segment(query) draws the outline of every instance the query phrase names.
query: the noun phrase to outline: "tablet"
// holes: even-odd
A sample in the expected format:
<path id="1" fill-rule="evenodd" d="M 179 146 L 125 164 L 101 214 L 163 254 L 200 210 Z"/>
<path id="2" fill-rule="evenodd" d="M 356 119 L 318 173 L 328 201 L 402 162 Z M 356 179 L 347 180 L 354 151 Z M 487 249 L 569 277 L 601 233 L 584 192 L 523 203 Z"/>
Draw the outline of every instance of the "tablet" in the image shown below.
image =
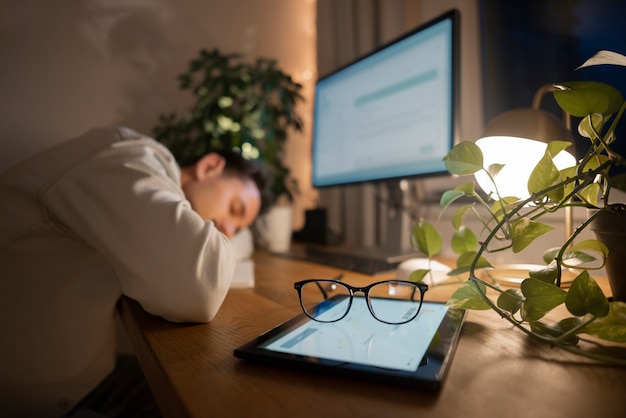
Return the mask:
<path id="1" fill-rule="evenodd" d="M 339 321 L 330 323 L 317 322 L 301 314 L 255 338 L 251 341 L 234 350 L 234 355 L 238 358 L 329 373 L 338 376 L 369 378 L 382 382 L 402 384 L 438 390 L 442 384 L 456 347 L 464 317 L 464 310 L 450 309 L 443 303 L 424 301 L 417 317 L 406 324 L 392 325 L 381 322 L 372 317 L 362 296 L 355 296 L 348 315 Z M 401 300 L 393 300 L 389 303 L 408 303 Z M 336 304 L 329 309 L 345 309 Z"/>

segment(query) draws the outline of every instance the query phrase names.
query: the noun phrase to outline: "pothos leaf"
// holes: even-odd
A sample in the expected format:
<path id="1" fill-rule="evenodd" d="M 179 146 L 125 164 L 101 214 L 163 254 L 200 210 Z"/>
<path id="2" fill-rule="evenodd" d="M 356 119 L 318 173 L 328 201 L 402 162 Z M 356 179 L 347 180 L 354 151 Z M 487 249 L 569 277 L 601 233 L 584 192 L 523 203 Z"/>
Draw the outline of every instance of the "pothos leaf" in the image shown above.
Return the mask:
<path id="1" fill-rule="evenodd" d="M 446 305 L 451 308 L 464 309 L 483 310 L 490 309 L 490 306 L 484 300 L 483 295 L 486 290 L 485 285 L 481 283 L 472 280 L 468 280 L 459 287 L 454 293 Z"/>
<path id="2" fill-rule="evenodd" d="M 460 229 L 466 214 L 468 210 L 469 210 L 475 205 L 471 204 L 469 205 L 465 205 L 457 209 L 454 213 L 452 217 L 452 223 L 455 230 L 457 231 Z"/>
<path id="3" fill-rule="evenodd" d="M 626 173 L 622 173 L 611 177 L 609 180 L 609 183 L 611 187 L 618 189 L 622 191 L 626 191 Z"/>
<path id="4" fill-rule="evenodd" d="M 578 265 L 594 261 L 596 260 L 596 258 L 582 251 L 573 251 L 572 248 L 574 247 L 571 247 L 565 251 L 562 258 L 563 262 L 570 266 L 578 266 Z M 555 247 L 551 248 L 544 252 L 543 259 L 545 263 L 553 263 L 561 249 L 561 247 Z"/>
<path id="5" fill-rule="evenodd" d="M 537 193 L 553 185 L 559 178 L 559 171 L 552 160 L 557 154 L 572 144 L 566 141 L 551 141 L 548 145 L 543 156 L 533 170 L 528 180 L 528 191 L 531 193 Z"/>
<path id="6" fill-rule="evenodd" d="M 465 194 L 465 193 L 455 189 L 456 190 L 449 190 L 444 192 L 440 200 L 440 207 L 444 210 L 452 203 L 458 199 L 466 195 Z"/>
<path id="7" fill-rule="evenodd" d="M 605 64 L 614 65 L 626 66 L 626 56 L 612 51 L 604 50 L 599 51 L 581 65 L 577 69 L 590 66 L 597 65 L 601 65 Z"/>
<path id="8" fill-rule="evenodd" d="M 450 275 L 458 275 L 465 272 L 469 271 L 473 263 L 476 269 L 489 268 L 494 267 L 485 258 L 481 256 L 476 259 L 477 255 L 477 251 L 470 251 L 460 255 L 457 259 L 456 264 L 456 268 L 447 274 Z"/>
<path id="9" fill-rule="evenodd" d="M 453 235 L 451 241 L 451 246 L 454 252 L 458 254 L 462 254 L 468 252 L 476 250 L 478 245 L 478 240 L 475 234 L 468 228 L 462 225 Z"/>
<path id="10" fill-rule="evenodd" d="M 447 209 L 452 203 L 462 197 L 466 196 L 471 197 L 476 195 L 474 188 L 474 182 L 470 182 L 457 186 L 455 189 L 446 191 L 442 194 L 440 201 L 440 206 L 442 209 L 441 213 Z M 475 204 L 470 204 L 464 206 L 456 211 L 453 217 L 453 223 L 457 229 L 462 220 L 465 211 L 473 206 Z"/>
<path id="11" fill-rule="evenodd" d="M 533 221 L 527 218 L 522 218 L 513 223 L 512 228 L 512 248 L 514 253 L 518 253 L 528 246 L 532 241 L 555 228 L 545 224 Z"/>
<path id="12" fill-rule="evenodd" d="M 558 90 L 554 91 L 554 96 L 561 108 L 572 115 L 578 117 L 583 117 L 592 114 L 601 114 L 606 115 L 614 113 L 618 111 L 623 101 L 621 94 L 618 90 L 608 84 L 594 81 L 573 81 L 557 85 Z"/>
<path id="13" fill-rule="evenodd" d="M 593 115 L 588 115 L 581 120 L 578 126 L 578 133 L 583 137 L 592 139 L 596 139 L 602 130 L 605 123 L 608 118 L 600 114 L 591 114 Z"/>
<path id="14" fill-rule="evenodd" d="M 442 240 L 440 235 L 432 225 L 423 219 L 413 228 L 412 241 L 414 247 L 429 257 L 436 255 L 442 250 Z"/>
<path id="15" fill-rule="evenodd" d="M 450 173 L 458 175 L 471 175 L 483 169 L 483 154 L 479 147 L 474 142 L 464 141 L 453 147 L 451 151 L 443 158 L 446 167 Z"/>
<path id="16" fill-rule="evenodd" d="M 517 312 L 520 308 L 523 301 L 524 297 L 520 290 L 516 289 L 508 289 L 499 295 L 497 302 L 497 306 L 513 314 Z"/>
<path id="17" fill-rule="evenodd" d="M 551 284 L 555 284 L 556 279 L 558 275 L 557 266 L 557 262 L 553 261 L 543 268 L 529 271 L 529 277 L 535 279 L 539 280 L 543 282 Z"/>
<path id="18" fill-rule="evenodd" d="M 409 277 L 409 281 L 416 282 L 422 282 L 427 273 L 431 270 L 427 269 L 418 269 L 410 273 Z"/>
<path id="19" fill-rule="evenodd" d="M 536 279 L 529 278 L 523 281 L 521 285 L 521 290 L 525 297 L 521 310 L 522 318 L 529 321 L 534 320 L 539 320 L 548 312 L 564 302 L 567 292 L 554 285 L 546 283 Z"/>
<path id="20" fill-rule="evenodd" d="M 559 338 L 571 330 L 579 326 L 582 321 L 578 318 L 572 318 L 574 317 L 562 320 L 555 324 L 545 324 L 539 321 L 529 321 L 530 326 L 532 331 L 542 336 L 553 338 Z M 564 343 L 574 345 L 578 343 L 579 339 L 576 334 L 572 333 L 570 336 L 563 340 Z"/>
<path id="21" fill-rule="evenodd" d="M 592 279 L 587 271 L 582 271 L 572 283 L 565 299 L 565 304 L 570 313 L 577 316 L 583 316 L 589 313 L 598 317 L 603 317 L 609 314 L 609 302 L 596 282 Z"/>
<path id="22" fill-rule="evenodd" d="M 497 200 L 495 200 L 491 207 L 491 211 L 499 222 L 506 214 L 508 209 L 515 206 L 520 200 L 519 198 L 512 196 L 508 196 Z"/>
<path id="23" fill-rule="evenodd" d="M 487 170 L 489 174 L 493 177 L 496 177 L 503 168 L 504 168 L 505 164 L 501 164 L 495 163 L 489 166 Z"/>
<path id="24" fill-rule="evenodd" d="M 583 332 L 603 339 L 609 341 L 621 343 L 626 343 L 626 303 L 615 301 L 609 304 L 609 314 L 601 318 L 598 318 L 584 327 Z"/>
<path id="25" fill-rule="evenodd" d="M 587 239 L 579 242 L 573 245 L 567 250 L 563 259 L 564 261 L 564 266 L 569 267 L 573 267 L 580 266 L 581 264 L 596 260 L 597 259 L 584 251 L 588 251 L 596 253 L 601 256 L 601 260 L 598 265 L 585 268 L 592 269 L 599 269 L 604 267 L 609 251 L 605 245 L 599 241 L 594 239 Z"/>

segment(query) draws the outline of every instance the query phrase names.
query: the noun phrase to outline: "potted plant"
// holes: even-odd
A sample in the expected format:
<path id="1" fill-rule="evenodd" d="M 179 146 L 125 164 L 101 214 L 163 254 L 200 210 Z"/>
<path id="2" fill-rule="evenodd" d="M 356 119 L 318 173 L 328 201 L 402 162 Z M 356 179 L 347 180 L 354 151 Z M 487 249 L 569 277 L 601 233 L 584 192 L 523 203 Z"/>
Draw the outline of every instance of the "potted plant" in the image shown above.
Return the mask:
<path id="1" fill-rule="evenodd" d="M 259 159 L 264 162 L 273 178 L 272 191 L 276 201 L 283 200 L 291 202 L 297 190 L 297 183 L 290 175 L 290 170 L 283 163 L 286 142 L 290 129 L 302 131 L 302 121 L 296 111 L 297 102 L 303 100 L 300 93 L 302 86 L 277 67 L 277 61 L 261 57 L 252 62 L 245 62 L 239 54 L 225 54 L 216 49 L 210 51 L 202 49 L 198 56 L 190 61 L 187 70 L 178 77 L 179 85 L 182 90 L 189 90 L 194 99 L 192 106 L 183 114 L 171 113 L 159 116 L 158 124 L 154 129 L 155 138 L 169 148 L 179 162 L 183 164 L 213 150 L 237 149 L 247 158 Z"/>
<path id="2" fill-rule="evenodd" d="M 626 298 L 614 284 L 614 280 L 626 280 L 622 269 L 617 277 L 612 277 L 613 269 L 607 269 L 615 299 L 609 300 L 589 273 L 589 269 L 602 268 L 606 262 L 623 261 L 623 257 L 600 241 L 578 239 L 581 231 L 605 216 L 619 217 L 619 221 L 611 220 L 611 227 L 598 229 L 616 229 L 618 224 L 626 225 L 623 203 L 611 203 L 610 194 L 613 189 L 626 190 L 623 174 L 613 176 L 613 167 L 626 166 L 626 162 L 612 147 L 616 139 L 614 131 L 626 107 L 620 92 L 606 84 L 591 81 L 560 83 L 553 95 L 560 107 L 574 117 L 581 117 L 577 130 L 590 141 L 589 151 L 572 167 L 558 171 L 552 159 L 570 144 L 564 141 L 553 141 L 547 145 L 545 153 L 528 178 L 529 197 L 501 196 L 496 192 L 486 197 L 477 191 L 472 180 L 442 194 L 441 203 L 442 210 L 448 209 L 453 202 L 459 203 L 469 198 L 472 202 L 460 206 L 452 216 L 454 231 L 451 248 L 459 254 L 456 267 L 449 275 L 467 274 L 468 279 L 456 290 L 448 304 L 453 307 L 469 309 L 492 309 L 519 329 L 538 340 L 590 358 L 615 364 L 626 364 L 625 347 L 616 348 L 614 343 L 626 343 Z M 541 219 L 546 215 L 562 210 L 569 206 L 583 206 L 591 209 L 590 215 L 559 248 L 547 249 L 544 255 L 545 268 L 530 272 L 518 288 L 504 288 L 480 272 L 493 267 L 488 258 L 489 254 L 507 249 L 516 253 L 536 243 L 535 239 L 552 229 Z M 460 142 L 444 159 L 447 169 L 453 174 L 465 177 L 482 171 L 494 182 L 501 167 L 498 163 L 484 168 L 482 150 L 474 142 Z M 416 248 L 431 257 L 441 250 L 441 238 L 434 226 L 422 220 L 413 229 L 412 239 Z M 626 66 L 626 57 L 602 50 L 583 65 L 614 64 Z M 470 215 L 477 217 L 483 230 L 478 234 L 463 225 Z M 567 289 L 561 287 L 563 272 L 575 269 L 576 277 Z M 553 320 L 549 313 L 564 306 L 567 318 Z M 413 272 L 413 280 L 421 280 L 428 270 Z M 623 237 L 617 241 L 620 248 L 626 247 Z"/>

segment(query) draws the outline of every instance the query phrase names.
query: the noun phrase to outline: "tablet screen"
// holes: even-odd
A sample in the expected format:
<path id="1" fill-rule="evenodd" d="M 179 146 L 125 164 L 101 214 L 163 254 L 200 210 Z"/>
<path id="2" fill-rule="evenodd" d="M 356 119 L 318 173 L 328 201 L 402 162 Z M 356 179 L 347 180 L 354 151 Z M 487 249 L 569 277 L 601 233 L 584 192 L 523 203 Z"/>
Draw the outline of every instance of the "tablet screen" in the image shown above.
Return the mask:
<path id="1" fill-rule="evenodd" d="M 372 317 L 362 296 L 355 296 L 347 316 L 335 322 L 325 323 L 312 320 L 302 313 L 260 335 L 234 350 L 234 356 L 249 360 L 328 373 L 338 376 L 357 377 L 383 382 L 403 384 L 431 389 L 440 389 L 458 340 L 465 311 L 447 308 L 445 303 L 424 301 L 416 318 L 404 324 L 392 325 L 381 322 Z M 317 307 L 317 312 L 327 320 L 336 318 L 339 312 L 345 312 L 346 299 L 337 298 L 325 301 Z M 400 299 L 376 301 L 387 303 L 398 313 L 398 306 L 408 310 L 415 306 Z"/>
<path id="2" fill-rule="evenodd" d="M 265 343 L 262 347 L 273 351 L 325 359 L 400 370 L 412 371 L 417 369 L 447 312 L 445 305 L 424 302 L 417 318 L 405 324 L 392 325 L 381 322 L 371 316 L 363 297 L 355 296 L 348 315 L 337 322 L 325 323 L 313 321 L 308 321 L 287 333 Z M 332 318 L 345 312 L 349 299 L 343 298 L 325 308 L 324 317 Z M 379 308 L 398 309 L 397 304 L 406 304 L 407 311 L 414 309 L 412 302 L 396 300 L 382 300 Z"/>

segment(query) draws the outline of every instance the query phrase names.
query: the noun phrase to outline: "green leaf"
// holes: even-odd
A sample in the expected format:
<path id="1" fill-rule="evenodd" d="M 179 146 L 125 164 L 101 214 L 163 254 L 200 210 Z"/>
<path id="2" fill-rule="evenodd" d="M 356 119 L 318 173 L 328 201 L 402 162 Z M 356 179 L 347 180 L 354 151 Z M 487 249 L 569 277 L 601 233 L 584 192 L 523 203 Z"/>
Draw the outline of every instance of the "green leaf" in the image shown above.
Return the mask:
<path id="1" fill-rule="evenodd" d="M 464 141 L 451 148 L 453 149 L 443 158 L 443 160 L 449 172 L 456 175 L 471 175 L 483 169 L 483 154 L 479 147 L 474 142 Z"/>
<path id="2" fill-rule="evenodd" d="M 422 219 L 413 229 L 412 240 L 414 247 L 429 257 L 436 255 L 442 250 L 442 241 L 441 237 L 435 228 L 428 222 Z"/>
<path id="3" fill-rule="evenodd" d="M 476 251 L 478 244 L 478 240 L 476 236 L 473 231 L 466 227 L 462 225 L 453 235 L 451 241 L 451 246 L 454 252 L 458 254 L 461 254 L 473 251 Z"/>
<path id="4" fill-rule="evenodd" d="M 582 200 L 592 206 L 598 206 L 599 199 L 600 193 L 600 185 L 596 183 L 593 183 L 583 189 L 576 194 Z"/>
<path id="5" fill-rule="evenodd" d="M 470 197 L 475 195 L 475 184 L 472 180 L 471 182 L 464 183 L 460 185 L 459 185 L 454 189 L 456 190 L 464 193 L 465 195 Z"/>
<path id="6" fill-rule="evenodd" d="M 493 177 L 495 178 L 499 173 L 505 166 L 505 164 L 501 164 L 496 163 L 492 164 L 487 168 L 488 173 Z"/>
<path id="7" fill-rule="evenodd" d="M 529 245 L 537 238 L 554 229 L 553 227 L 545 224 L 533 221 L 527 218 L 522 218 L 512 223 L 512 249 L 515 254 L 521 251 Z"/>
<path id="8" fill-rule="evenodd" d="M 579 242 L 571 246 L 566 252 L 563 258 L 564 264 L 568 267 L 574 267 L 597 259 L 583 251 L 591 251 L 600 254 L 602 257 L 602 261 L 600 265 L 594 267 L 598 269 L 603 267 L 609 252 L 608 248 L 600 241 L 593 239 L 587 239 Z"/>
<path id="9" fill-rule="evenodd" d="M 609 314 L 601 318 L 598 318 L 584 327 L 583 332 L 603 339 L 609 341 L 620 343 L 626 343 L 626 303 L 615 301 L 609 304 Z"/>
<path id="10" fill-rule="evenodd" d="M 563 254 L 562 258 L 562 262 L 568 266 L 579 266 L 579 265 L 594 261 L 596 260 L 596 258 L 582 251 L 578 251 L 573 249 L 582 249 L 587 245 L 580 246 L 579 247 L 580 243 L 569 247 Z M 548 250 L 543 254 L 543 259 L 545 263 L 550 264 L 555 264 L 554 261 L 561 249 L 561 247 L 556 247 Z"/>
<path id="11" fill-rule="evenodd" d="M 578 126 L 578 131 L 581 136 L 587 138 L 597 138 L 603 127 L 605 122 L 605 117 L 600 114 L 593 114 L 585 117 L 581 120 Z"/>
<path id="12" fill-rule="evenodd" d="M 465 195 L 464 193 L 457 190 L 448 190 L 443 193 L 440 200 L 440 207 L 444 209 L 452 203 Z"/>
<path id="13" fill-rule="evenodd" d="M 508 196 L 497 200 L 493 203 L 491 207 L 491 211 L 499 222 L 502 218 L 506 215 L 506 209 L 512 207 L 520 201 L 518 197 Z"/>
<path id="14" fill-rule="evenodd" d="M 527 184 L 528 190 L 531 194 L 540 192 L 549 187 L 552 186 L 559 177 L 559 172 L 552 159 L 546 149 L 546 151 L 531 173 Z"/>
<path id="15" fill-rule="evenodd" d="M 457 257 L 456 264 L 456 268 L 449 272 L 448 275 L 452 276 L 459 275 L 463 273 L 468 272 L 473 264 L 476 269 L 487 268 L 494 268 L 485 258 L 481 256 L 477 258 L 477 251 L 470 251 L 462 254 Z"/>
<path id="16" fill-rule="evenodd" d="M 497 302 L 497 306 L 513 314 L 519 310 L 524 299 L 523 295 L 519 289 L 508 289 L 499 295 Z"/>
<path id="17" fill-rule="evenodd" d="M 490 309 L 490 307 L 484 299 L 482 295 L 485 293 L 486 289 L 484 284 L 469 280 L 468 280 L 457 289 L 446 304 L 449 307 L 455 309 L 464 309 L 483 310 Z"/>
<path id="18" fill-rule="evenodd" d="M 621 93 L 613 87 L 604 83 L 592 81 L 575 81 L 560 84 L 555 86 L 559 89 L 554 92 L 554 97 L 561 108 L 570 114 L 577 117 L 582 117 L 593 114 L 601 114 L 606 115 L 614 113 L 618 111 L 623 101 Z"/>
<path id="19" fill-rule="evenodd" d="M 430 271 L 429 269 L 418 269 L 410 273 L 409 277 L 409 281 L 414 282 L 422 282 L 424 278 Z"/>
<path id="20" fill-rule="evenodd" d="M 522 316 L 525 320 L 539 320 L 548 312 L 564 302 L 567 292 L 554 285 L 543 282 L 535 279 L 530 278 L 523 281 L 521 285 L 521 290 L 525 297 L 521 310 Z"/>
<path id="21" fill-rule="evenodd" d="M 468 204 L 470 205 L 465 205 L 457 209 L 454 213 L 452 217 L 452 223 L 455 230 L 456 231 L 457 231 L 461 228 L 466 212 L 472 208 L 473 208 L 474 204 Z"/>
<path id="22" fill-rule="evenodd" d="M 560 152 L 565 150 L 571 146 L 573 142 L 567 141 L 550 141 L 547 145 L 546 153 L 547 153 L 553 158 L 557 156 Z"/>
<path id="23" fill-rule="evenodd" d="M 460 255 L 457 259 L 457 267 L 465 266 L 469 266 L 475 262 L 475 268 L 491 268 L 493 267 L 485 258 L 481 256 L 476 260 L 477 252 L 475 251 L 471 251 Z"/>
<path id="24" fill-rule="evenodd" d="M 626 173 L 622 174 L 619 174 L 614 176 L 609 179 L 609 185 L 614 188 L 618 189 L 622 191 L 626 191 Z"/>
<path id="25" fill-rule="evenodd" d="M 470 197 L 475 195 L 475 191 L 474 189 L 475 185 L 474 182 L 469 182 L 458 186 L 455 189 L 446 191 L 442 195 L 440 202 L 440 207 L 444 210 L 452 203 L 458 199 L 464 196 L 468 196 Z"/>
<path id="26" fill-rule="evenodd" d="M 535 279 L 539 280 L 545 283 L 554 284 L 558 275 L 557 269 L 557 265 L 555 261 L 551 261 L 545 268 L 529 271 L 529 277 Z"/>
<path id="27" fill-rule="evenodd" d="M 532 331 L 543 336 L 556 339 L 573 329 L 581 325 L 581 320 L 578 318 L 572 318 L 574 317 L 564 319 L 555 324 L 545 324 L 539 321 L 529 321 L 530 326 Z M 565 343 L 571 345 L 576 345 L 579 340 L 578 336 L 573 333 L 562 341 Z"/>
<path id="28" fill-rule="evenodd" d="M 577 316 L 583 316 L 589 313 L 598 317 L 603 317 L 609 314 L 609 302 L 598 285 L 590 276 L 587 271 L 584 271 L 578 275 L 571 285 L 569 290 L 565 299 L 565 304 L 570 313 Z"/>
<path id="29" fill-rule="evenodd" d="M 554 158 L 561 152 L 571 146 L 571 142 L 565 141 L 550 141 L 547 145 L 544 155 L 532 171 L 527 184 L 529 193 L 537 193 L 541 192 L 547 188 L 552 186 L 558 181 L 562 180 L 561 173 L 554 163 Z M 546 196 L 552 201 L 559 201 L 563 198 L 565 191 L 565 186 L 550 191 Z"/>
<path id="30" fill-rule="evenodd" d="M 581 65 L 576 69 L 578 69 L 590 66 L 607 64 L 608 65 L 613 65 L 626 66 L 626 56 L 612 51 L 605 50 L 601 50 L 595 54 Z"/>

